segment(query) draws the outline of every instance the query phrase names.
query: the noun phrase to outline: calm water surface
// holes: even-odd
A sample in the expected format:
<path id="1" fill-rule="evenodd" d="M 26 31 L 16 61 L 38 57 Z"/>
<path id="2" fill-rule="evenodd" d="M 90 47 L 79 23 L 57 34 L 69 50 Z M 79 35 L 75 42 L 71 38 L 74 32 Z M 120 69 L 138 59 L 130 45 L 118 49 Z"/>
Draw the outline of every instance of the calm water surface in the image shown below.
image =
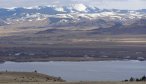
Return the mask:
<path id="1" fill-rule="evenodd" d="M 130 76 L 136 77 L 140 77 L 144 75 L 146 75 L 146 61 L 93 61 L 89 62 L 25 62 L 21 63 L 13 62 L 5 62 L 4 64 L 0 64 L 0 71 L 6 71 L 4 70 L 13 71 L 32 71 L 37 70 L 38 72 L 50 75 L 62 77 L 64 79 L 68 81 L 117 81 L 121 80 L 119 81 L 132 77 Z"/>

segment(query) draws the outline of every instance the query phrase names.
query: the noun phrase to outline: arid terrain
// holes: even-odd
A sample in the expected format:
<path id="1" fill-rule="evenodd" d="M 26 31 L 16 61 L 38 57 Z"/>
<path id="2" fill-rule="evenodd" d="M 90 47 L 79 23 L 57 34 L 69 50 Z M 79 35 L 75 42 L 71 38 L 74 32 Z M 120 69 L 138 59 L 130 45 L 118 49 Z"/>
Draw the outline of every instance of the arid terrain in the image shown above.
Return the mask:
<path id="1" fill-rule="evenodd" d="M 18 82 L 18 83 L 25 82 L 57 82 L 55 81 L 59 82 L 63 82 L 64 80 L 58 77 L 59 78 L 55 77 L 46 75 L 35 72 L 9 72 L 5 71 L 7 72 L 0 72 L 0 84 L 3 83 L 11 83 L 15 82 L 13 83 Z"/>
<path id="2" fill-rule="evenodd" d="M 12 44 L 4 45 L 0 45 L 0 61 L 3 62 L 8 61 L 21 62 L 25 62 L 50 61 L 89 61 L 108 60 L 140 60 L 142 61 L 146 59 L 146 47 L 144 42 L 142 43 L 132 43 L 134 42 L 124 43 L 106 42 L 98 42 L 96 43 L 88 43 L 80 45 L 72 44 L 72 46 L 63 44 L 59 46 L 59 45 L 22 45 L 24 44 L 18 45 L 10 45 Z"/>
<path id="3" fill-rule="evenodd" d="M 0 20 L 0 62 L 11 61 L 19 62 L 42 61 L 87 61 L 110 60 L 142 60 L 142 61 L 146 59 L 146 34 L 145 30 L 146 24 L 145 25 L 146 19 L 146 14 L 144 10 L 118 10 L 120 9 L 112 10 L 105 10 L 96 8 L 94 9 L 83 4 L 79 4 L 76 6 L 83 6 L 85 9 L 82 11 L 78 11 L 74 6 L 70 6 L 75 10 L 67 9 L 71 7 L 60 7 L 65 11 L 61 12 L 55 9 L 59 7 L 48 7 L 48 6 L 33 8 L 21 8 L 17 7 L 13 9 L 0 9 L 1 13 Z"/>
<path id="4" fill-rule="evenodd" d="M 24 83 L 20 83 L 23 84 L 145 84 L 145 82 L 22 82 Z M 17 82 L 13 83 L 0 83 L 1 84 L 21 84 Z"/>
<path id="5" fill-rule="evenodd" d="M 78 82 L 66 82 L 62 79 L 58 77 L 54 77 L 42 74 L 35 72 L 0 72 L 0 84 L 145 84 L 145 82 L 113 82 L 109 81 L 105 82 L 98 82 L 94 81 L 96 82 L 90 82 L 86 81 L 82 82 L 84 81 Z"/>

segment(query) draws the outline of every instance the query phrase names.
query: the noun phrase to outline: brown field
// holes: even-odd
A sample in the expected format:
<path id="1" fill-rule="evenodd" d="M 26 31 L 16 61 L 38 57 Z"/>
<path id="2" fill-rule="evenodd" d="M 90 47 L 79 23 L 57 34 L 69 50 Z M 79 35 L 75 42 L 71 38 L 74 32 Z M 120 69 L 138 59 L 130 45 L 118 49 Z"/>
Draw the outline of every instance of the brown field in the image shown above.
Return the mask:
<path id="1" fill-rule="evenodd" d="M 8 83 L 0 83 L 1 84 L 146 84 L 146 82 L 20 82 L 22 83 L 18 82 L 12 82 Z"/>
<path id="2" fill-rule="evenodd" d="M 14 83 L 15 84 L 15 82 L 19 83 L 20 84 L 22 82 L 28 82 L 26 83 L 31 82 L 54 82 L 58 81 L 61 82 L 65 80 L 62 80 L 62 79 L 58 77 L 59 78 L 55 77 L 46 75 L 35 72 L 9 72 L 5 71 L 7 72 L 0 72 L 0 84 L 6 83 L 11 84 L 9 83 Z"/>
<path id="3" fill-rule="evenodd" d="M 54 77 L 38 73 L 34 72 L 0 72 L 0 84 L 146 84 L 146 82 L 109 82 L 111 81 L 103 82 L 98 81 L 96 82 L 97 81 L 93 82 L 86 81 L 74 82 L 66 82 L 60 78 L 56 77 Z"/>

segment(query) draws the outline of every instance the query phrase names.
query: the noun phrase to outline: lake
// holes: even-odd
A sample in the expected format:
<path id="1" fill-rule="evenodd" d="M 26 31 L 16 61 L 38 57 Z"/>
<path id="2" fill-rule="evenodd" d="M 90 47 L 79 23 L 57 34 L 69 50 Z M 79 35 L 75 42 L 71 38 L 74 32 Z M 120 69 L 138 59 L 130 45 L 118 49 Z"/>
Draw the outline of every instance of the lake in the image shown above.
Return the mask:
<path id="1" fill-rule="evenodd" d="M 134 77 L 140 77 L 144 75 L 146 75 L 146 61 L 138 61 L 135 60 L 131 61 L 98 61 L 80 62 L 62 62 L 58 61 L 52 62 L 54 61 L 48 62 L 20 62 L 22 63 L 14 62 L 6 62 L 2 64 L 0 64 L 0 71 L 6 71 L 4 70 L 13 71 L 32 71 L 37 70 L 38 72 L 54 76 L 61 77 L 66 80 L 69 81 L 119 81 L 130 78 L 131 76 Z"/>

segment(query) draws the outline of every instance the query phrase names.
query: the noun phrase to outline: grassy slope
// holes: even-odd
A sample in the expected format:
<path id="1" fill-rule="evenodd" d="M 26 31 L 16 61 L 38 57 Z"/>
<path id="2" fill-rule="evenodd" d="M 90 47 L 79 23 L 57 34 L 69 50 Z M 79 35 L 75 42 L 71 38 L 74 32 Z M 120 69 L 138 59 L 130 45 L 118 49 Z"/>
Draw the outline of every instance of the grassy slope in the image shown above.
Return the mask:
<path id="1" fill-rule="evenodd" d="M 146 84 L 146 82 L 28 82 L 30 83 L 26 82 L 22 83 L 16 82 L 18 83 L 15 82 L 13 83 L 0 83 L 1 84 Z"/>
<path id="2" fill-rule="evenodd" d="M 38 73 L 32 72 L 0 72 L 0 84 L 146 84 L 146 82 L 65 82 L 61 79 L 59 78 L 46 75 Z"/>
<path id="3" fill-rule="evenodd" d="M 60 81 L 58 82 L 62 81 L 64 81 L 59 78 L 46 75 L 38 73 L 32 72 L 0 72 L 0 84 L 2 83 L 6 83 L 21 82 L 53 82 Z"/>

